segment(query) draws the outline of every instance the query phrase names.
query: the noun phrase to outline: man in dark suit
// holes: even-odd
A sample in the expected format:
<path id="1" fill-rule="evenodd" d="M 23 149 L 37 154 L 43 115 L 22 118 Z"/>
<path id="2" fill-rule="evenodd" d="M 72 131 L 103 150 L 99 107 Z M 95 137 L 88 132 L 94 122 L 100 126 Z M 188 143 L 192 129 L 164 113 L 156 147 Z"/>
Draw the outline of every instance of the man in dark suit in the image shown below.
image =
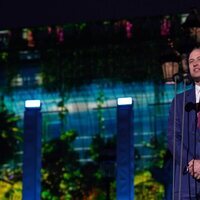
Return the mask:
<path id="1" fill-rule="evenodd" d="M 190 74 L 194 82 L 194 87 L 182 93 L 176 95 L 172 102 L 170 109 L 169 115 L 168 128 L 168 147 L 173 155 L 173 200 L 195 200 L 200 199 L 200 125 L 198 125 L 198 114 L 200 114 L 198 106 L 200 99 L 200 48 L 196 48 L 191 51 L 188 58 L 189 68 Z"/>

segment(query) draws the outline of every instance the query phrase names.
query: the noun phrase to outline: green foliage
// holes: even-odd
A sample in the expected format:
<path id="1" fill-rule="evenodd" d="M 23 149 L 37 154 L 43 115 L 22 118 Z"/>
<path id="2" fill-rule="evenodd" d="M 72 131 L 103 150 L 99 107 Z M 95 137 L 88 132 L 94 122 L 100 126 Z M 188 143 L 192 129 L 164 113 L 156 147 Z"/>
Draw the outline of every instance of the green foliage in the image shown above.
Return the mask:
<path id="1" fill-rule="evenodd" d="M 97 106 L 98 114 L 97 112 L 98 122 L 98 130 L 101 135 L 103 135 L 105 130 L 104 119 L 103 113 L 104 113 L 103 109 L 105 98 L 105 96 L 103 90 L 100 90 L 98 94 L 98 96 L 96 100 L 97 102 Z"/>
<path id="2" fill-rule="evenodd" d="M 103 45 L 89 44 L 77 48 L 75 47 L 67 47 L 58 45 L 54 48 L 50 48 L 44 51 L 41 61 L 42 67 L 43 87 L 49 91 L 69 91 L 73 88 L 78 88 L 93 81 L 102 79 L 109 80 L 113 82 L 117 82 L 121 81 L 126 83 L 127 82 L 152 80 L 157 79 L 162 80 L 162 72 L 159 60 L 159 50 L 160 52 L 158 41 L 143 41 L 138 45 L 132 41 L 126 43 L 112 44 L 108 43 Z"/>
<path id="3" fill-rule="evenodd" d="M 91 157 L 95 162 L 100 163 L 101 161 L 112 160 L 110 161 L 115 161 L 115 157 L 116 143 L 115 138 L 112 138 L 107 140 L 100 135 L 101 134 L 96 134 L 96 135 L 93 139 L 91 144 L 90 153 Z"/>
<path id="4" fill-rule="evenodd" d="M 87 178 L 86 183 L 89 181 L 90 182 L 89 186 L 86 191 L 91 192 L 94 188 L 98 189 L 103 192 L 107 195 L 111 195 L 109 191 L 111 187 L 111 186 L 115 181 L 115 175 L 114 170 L 115 172 L 116 152 L 116 145 L 115 138 L 106 139 L 104 138 L 99 134 L 97 134 L 93 139 L 91 144 L 90 151 L 90 155 L 93 160 L 93 162 L 89 163 L 88 164 L 85 168 L 85 172 L 83 172 L 83 175 L 90 170 L 90 176 Z"/>
<path id="5" fill-rule="evenodd" d="M 90 153 L 91 157 L 93 160 L 98 162 L 99 160 L 100 155 L 99 154 L 102 148 L 105 144 L 105 142 L 103 138 L 100 134 L 97 134 L 93 139 L 90 150 Z"/>
<path id="6" fill-rule="evenodd" d="M 167 151 L 166 142 L 166 137 L 163 137 L 167 134 L 165 133 L 160 133 L 159 136 L 155 135 L 151 138 L 150 142 L 143 142 L 144 147 L 145 147 L 152 151 L 153 158 L 152 159 L 150 163 L 150 168 L 153 167 L 157 167 L 162 168 L 163 166 L 164 157 Z"/>
<path id="7" fill-rule="evenodd" d="M 1 89 L 3 92 L 10 93 L 13 89 L 11 85 L 11 83 L 14 77 L 16 77 L 17 74 L 19 74 L 20 67 L 18 55 L 19 52 L 17 52 L 13 50 L 14 51 L 6 51 L 0 52 L 0 60 L 1 74 L 3 75 L 4 81 L 5 83 L 2 85 Z"/>
<path id="8" fill-rule="evenodd" d="M 85 69 L 83 65 L 79 63 L 79 59 L 78 57 L 81 52 L 77 52 L 72 50 L 65 49 L 61 46 L 58 46 L 54 49 L 49 49 L 44 52 L 42 62 L 43 87 L 48 91 L 54 91 L 56 90 L 60 92 L 61 96 L 64 92 L 69 91 L 76 86 L 77 88 L 82 85 L 86 82 L 89 81 L 88 76 L 89 71 Z"/>
<path id="9" fill-rule="evenodd" d="M 22 199 L 22 183 L 21 181 L 11 182 L 7 182 L 3 180 L 0 180 L 0 186 L 1 190 L 0 197 L 1 200 L 16 199 Z"/>
<path id="10" fill-rule="evenodd" d="M 54 198 L 59 197 L 64 197 L 64 199 L 72 199 L 72 197 L 77 197 L 81 196 L 80 185 L 80 176 L 81 178 L 80 170 L 80 166 L 78 160 L 78 154 L 74 150 L 72 146 L 72 142 L 76 139 L 76 133 L 73 131 L 69 131 L 64 133 L 58 138 L 54 139 L 47 143 L 43 145 L 42 174 L 42 180 L 43 190 L 42 195 L 43 199 L 50 199 L 49 195 Z"/>
<path id="11" fill-rule="evenodd" d="M 164 197 L 164 189 L 163 185 L 156 181 L 152 176 L 150 172 L 151 171 L 145 170 L 147 171 L 140 171 L 135 174 L 134 184 L 135 192 L 135 199 L 138 200 L 162 200 Z"/>
<path id="12" fill-rule="evenodd" d="M 65 95 L 63 94 L 62 98 L 61 96 L 62 100 L 60 102 L 59 100 L 57 107 L 58 105 L 59 112 L 59 116 L 61 121 L 63 122 L 64 121 L 67 114 L 68 114 L 68 110 L 66 106 L 65 105 Z"/>
<path id="13" fill-rule="evenodd" d="M 7 61 L 8 57 L 8 52 L 4 51 L 2 52 L 0 52 L 0 63 L 3 63 Z"/>
<path id="14" fill-rule="evenodd" d="M 0 122 L 1 120 L 0 127 L 0 164 L 3 164 L 7 162 L 12 159 L 16 151 L 19 147 L 19 142 L 22 140 L 21 135 L 21 131 L 18 126 L 17 124 L 20 118 L 13 113 L 10 113 L 4 105 L 4 103 L 1 107 L 0 114 Z"/>

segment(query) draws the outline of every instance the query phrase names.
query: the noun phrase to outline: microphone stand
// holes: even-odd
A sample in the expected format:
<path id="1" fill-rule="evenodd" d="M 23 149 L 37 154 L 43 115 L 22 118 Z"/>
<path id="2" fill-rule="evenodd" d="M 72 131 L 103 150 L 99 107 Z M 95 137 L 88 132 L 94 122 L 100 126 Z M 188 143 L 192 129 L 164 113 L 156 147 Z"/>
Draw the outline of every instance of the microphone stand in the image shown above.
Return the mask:
<path id="1" fill-rule="evenodd" d="M 181 82 L 182 80 L 182 75 L 178 73 L 173 76 L 174 83 L 175 81 L 174 90 L 175 95 L 174 100 L 174 120 L 173 124 L 174 122 L 173 139 L 173 174 L 172 181 L 173 179 L 172 188 L 172 200 L 175 200 L 174 197 L 175 180 L 175 166 L 176 150 L 175 152 L 176 146 L 176 136 L 175 138 L 176 134 L 176 102 L 177 88 L 177 84 Z"/>
<path id="2" fill-rule="evenodd" d="M 181 145 L 180 158 L 179 175 L 179 198 L 177 199 L 181 200 L 181 196 L 182 186 L 181 181 L 182 183 L 182 173 L 183 155 L 183 150 L 184 132 L 184 127 L 185 107 L 186 97 L 185 99 L 186 93 L 186 85 L 188 85 L 192 83 L 192 80 L 190 76 L 186 73 L 187 74 L 183 74 L 182 78 L 179 79 L 180 80 L 182 79 L 183 81 L 183 100 L 182 115 L 182 119 L 181 136 Z M 174 195 L 175 177 L 174 175 L 175 171 L 175 160 L 176 156 L 175 153 L 175 149 L 176 141 L 175 143 L 176 137 L 176 100 L 175 98 L 174 115 L 174 130 L 173 153 L 174 154 L 173 159 L 173 197 L 172 199 L 174 200 Z M 175 85 L 175 92 L 177 92 L 176 87 Z"/>

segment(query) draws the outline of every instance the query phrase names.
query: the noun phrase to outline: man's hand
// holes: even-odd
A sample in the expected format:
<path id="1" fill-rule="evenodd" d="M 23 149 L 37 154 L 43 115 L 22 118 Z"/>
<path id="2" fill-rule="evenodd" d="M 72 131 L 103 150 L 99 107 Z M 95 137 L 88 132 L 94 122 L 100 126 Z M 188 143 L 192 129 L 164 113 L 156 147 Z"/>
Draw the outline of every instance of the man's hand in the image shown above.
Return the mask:
<path id="1" fill-rule="evenodd" d="M 195 177 L 194 178 L 199 180 L 200 178 L 200 160 L 193 160 L 195 159 L 191 160 L 188 164 L 188 170 L 191 176 Z"/>

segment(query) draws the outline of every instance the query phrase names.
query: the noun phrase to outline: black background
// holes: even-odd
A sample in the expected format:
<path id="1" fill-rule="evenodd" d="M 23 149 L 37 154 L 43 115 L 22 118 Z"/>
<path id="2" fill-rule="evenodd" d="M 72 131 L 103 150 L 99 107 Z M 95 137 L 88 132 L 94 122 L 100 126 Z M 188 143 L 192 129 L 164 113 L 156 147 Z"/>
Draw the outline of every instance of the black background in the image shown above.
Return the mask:
<path id="1" fill-rule="evenodd" d="M 200 0 L 122 0 L 118 1 L 114 0 L 71 0 L 73 1 L 61 0 L 54 1 L 40 0 L 31 1 L 19 0 L 16 1 L 12 0 L 0 0 L 0 29 L 10 28 L 31 27 L 43 25 L 49 25 L 79 22 L 87 22 L 101 20 L 113 20 L 125 18 L 127 19 L 135 17 L 153 16 L 162 15 L 182 13 L 186 13 L 190 12 L 194 8 L 200 8 Z"/>

